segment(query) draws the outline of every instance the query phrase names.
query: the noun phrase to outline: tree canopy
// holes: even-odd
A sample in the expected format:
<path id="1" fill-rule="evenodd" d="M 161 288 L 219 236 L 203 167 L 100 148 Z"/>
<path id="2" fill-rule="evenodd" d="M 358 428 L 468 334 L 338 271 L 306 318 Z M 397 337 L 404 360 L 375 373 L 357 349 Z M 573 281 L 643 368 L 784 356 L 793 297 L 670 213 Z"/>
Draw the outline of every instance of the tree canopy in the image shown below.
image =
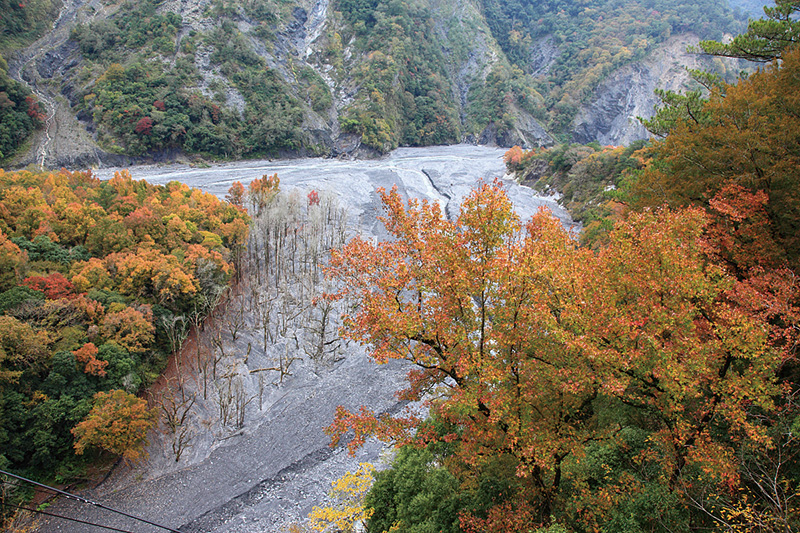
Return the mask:
<path id="1" fill-rule="evenodd" d="M 132 178 L 126 170 L 103 182 L 88 172 L 0 172 L 0 411 L 0 463 L 27 475 L 70 477 L 97 459 L 101 450 L 134 459 L 140 454 L 142 438 L 151 421 L 146 402 L 135 395 L 157 378 L 183 331 L 173 331 L 177 324 L 186 324 L 190 315 L 198 320 L 219 298 L 235 274 L 247 238 L 249 218 L 244 209 L 177 182 L 158 187 Z"/>
<path id="2" fill-rule="evenodd" d="M 581 248 L 554 217 L 542 212 L 523 225 L 499 184 L 484 184 L 464 200 L 458 220 L 447 221 L 438 205 L 410 200 L 406 207 L 396 191 L 381 192 L 387 214 L 383 220 L 392 239 L 376 244 L 356 238 L 332 261 L 331 272 L 359 302 L 355 312 L 346 320 L 345 335 L 369 346 L 374 360 L 403 359 L 415 365 L 402 399 L 427 401 L 431 416 L 447 429 L 437 432 L 413 415 L 377 416 L 367 410 L 354 413 L 340 408 L 330 431 L 335 442 L 345 430 L 355 430 L 350 446 L 358 446 L 373 433 L 397 443 L 457 443 L 452 461 L 465 465 L 466 471 L 483 472 L 499 461 L 510 462 L 517 481 L 503 500 L 527 511 L 535 523 L 547 525 L 554 514 L 582 529 L 611 527 L 617 503 L 597 501 L 593 486 L 646 499 L 659 489 L 676 504 L 688 505 L 705 490 L 723 497 L 738 479 L 736 456 L 747 445 L 776 446 L 765 419 L 779 415 L 775 402 L 784 390 L 774 377 L 791 357 L 791 348 L 769 336 L 771 325 L 765 317 L 742 303 L 742 285 L 727 270 L 708 259 L 708 216 L 698 209 L 648 211 L 630 216 L 613 229 L 606 244 L 597 252 Z M 647 444 L 635 459 L 649 473 L 625 484 L 634 471 L 615 472 L 617 479 L 600 481 L 583 465 L 586 457 L 599 453 L 621 453 L 632 434 L 645 435 Z M 684 526 L 705 523 L 701 514 L 687 513 L 679 519 Z M 654 518 L 642 516 L 635 521 L 643 528 Z"/>
<path id="3" fill-rule="evenodd" d="M 707 54 L 718 56 L 730 57 L 765 63 L 783 57 L 784 53 L 795 45 L 800 37 L 800 23 L 797 19 L 797 15 L 800 10 L 800 3 L 796 0 L 775 0 L 775 6 L 763 8 L 766 18 L 756 19 L 751 19 L 745 32 L 736 36 L 729 42 L 723 43 L 711 40 L 700 41 L 699 50 Z"/>
<path id="4" fill-rule="evenodd" d="M 795 49 L 786 53 L 780 63 L 774 63 L 739 83 L 726 88 L 725 93 L 714 93 L 703 107 L 704 120 L 678 120 L 664 140 L 654 144 L 651 150 L 653 160 L 634 186 L 633 199 L 638 206 L 667 204 L 674 206 L 696 205 L 715 206 L 734 218 L 727 221 L 744 231 L 744 221 L 736 222 L 735 209 L 759 210 L 764 219 L 761 226 L 749 225 L 750 234 L 739 245 L 760 247 L 760 253 L 752 257 L 772 257 L 772 267 L 784 261 L 796 269 L 800 251 L 800 200 L 797 194 L 799 153 L 796 138 L 800 124 L 798 120 L 798 73 L 800 69 L 800 51 Z M 745 194 L 761 195 L 755 204 L 743 198 Z"/>

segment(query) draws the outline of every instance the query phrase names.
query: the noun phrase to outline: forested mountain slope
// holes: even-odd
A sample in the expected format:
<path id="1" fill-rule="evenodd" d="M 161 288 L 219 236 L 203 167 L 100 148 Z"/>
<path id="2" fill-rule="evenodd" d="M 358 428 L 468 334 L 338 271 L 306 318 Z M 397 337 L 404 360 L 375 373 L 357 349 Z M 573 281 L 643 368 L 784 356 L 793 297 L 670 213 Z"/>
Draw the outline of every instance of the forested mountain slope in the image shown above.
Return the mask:
<path id="1" fill-rule="evenodd" d="M 240 264 L 250 220 L 245 211 L 214 196 L 175 182 L 160 187 L 133 180 L 127 171 L 102 182 L 88 172 L 0 172 L 0 467 L 57 480 L 74 477 L 98 461 L 96 447 L 133 460 L 140 455 L 143 436 L 155 417 L 146 400 L 135 396 L 154 382 L 165 368 L 168 357 L 178 349 L 190 320 L 200 323 L 215 306 Z M 27 494 L 10 488 L 4 483 L 0 523 L 14 513 L 8 505 Z"/>
<path id="2" fill-rule="evenodd" d="M 428 145 L 468 141 L 492 144 L 538 146 L 572 138 L 618 144 L 645 136 L 631 118 L 639 113 L 649 117 L 655 100 L 651 91 L 658 86 L 679 87 L 687 78 L 682 70 L 684 43 L 706 38 L 719 38 L 742 27 L 723 1 L 644 0 L 579 2 L 521 2 L 429 0 L 289 0 L 188 0 L 107 2 L 76 0 L 65 5 L 51 31 L 28 48 L 12 52 L 31 32 L 6 23 L 2 45 L 13 58 L 10 72 L 31 86 L 53 120 L 43 121 L 37 138 L 11 163 L 44 162 L 46 166 L 99 164 L 125 161 L 116 156 L 175 157 L 179 152 L 217 158 L 255 157 L 297 153 L 328 155 L 384 152 L 401 145 Z M 724 74 L 739 68 L 719 62 L 714 66 Z M 57 18 L 52 6 L 38 20 Z"/>

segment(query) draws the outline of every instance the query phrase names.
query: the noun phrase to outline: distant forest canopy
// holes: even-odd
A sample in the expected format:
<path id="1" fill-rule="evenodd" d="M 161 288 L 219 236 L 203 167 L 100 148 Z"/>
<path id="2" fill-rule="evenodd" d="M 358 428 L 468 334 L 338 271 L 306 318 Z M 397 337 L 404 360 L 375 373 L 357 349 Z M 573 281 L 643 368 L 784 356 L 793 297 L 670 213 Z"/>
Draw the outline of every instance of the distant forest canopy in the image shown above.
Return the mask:
<path id="1" fill-rule="evenodd" d="M 750 17 L 756 19 L 762 17 L 764 13 L 763 9 L 765 6 L 769 6 L 773 4 L 773 2 L 766 0 L 729 0 L 730 6 L 739 9 Z"/>
<path id="2" fill-rule="evenodd" d="M 426 135 L 426 128 L 419 134 L 403 138 L 394 133 L 398 125 L 406 128 L 412 109 L 418 111 L 418 98 L 431 94 L 429 88 L 403 85 L 404 65 L 409 65 L 412 77 L 419 67 L 436 66 L 436 56 L 424 51 L 418 42 L 408 40 L 412 27 L 415 36 L 436 45 L 439 26 L 430 7 L 423 2 L 412 3 L 413 8 L 405 8 L 390 1 L 368 0 L 338 0 L 337 6 L 359 39 L 356 44 L 369 54 L 380 51 L 381 62 L 366 62 L 364 70 L 356 71 L 356 81 L 363 83 L 362 74 L 368 81 L 369 92 L 362 89 L 344 124 L 351 131 L 362 134 L 367 144 L 383 150 L 401 144 L 431 144 L 442 140 L 442 135 L 479 134 L 491 121 L 502 131 L 512 128 L 520 110 L 530 113 L 555 134 L 565 134 L 580 105 L 602 79 L 615 69 L 629 62 L 641 59 L 672 34 L 693 32 L 705 39 L 718 39 L 726 32 L 736 32 L 743 27 L 726 6 L 715 0 L 692 2 L 680 0 L 611 2 L 527 2 L 483 0 L 479 4 L 485 20 L 505 59 L 494 64 L 486 80 L 475 79 L 467 96 L 465 120 L 460 129 L 452 119 L 455 102 L 450 101 L 445 90 L 437 89 L 434 102 L 439 124 L 446 127 L 439 135 Z M 458 40 L 460 28 L 451 23 L 446 34 L 453 41 L 448 52 L 451 57 L 468 56 L 470 51 Z M 540 46 L 554 51 L 554 64 L 541 59 Z M 416 116 L 414 132 L 426 123 L 425 117 Z M 433 83 L 439 83 L 435 68 L 429 75 Z M 413 48 L 397 44 L 411 42 L 418 51 L 407 55 Z M 390 74 L 397 69 L 400 80 Z"/>
<path id="3" fill-rule="evenodd" d="M 169 355 L 180 346 L 190 322 L 199 322 L 213 308 L 235 274 L 247 238 L 250 219 L 243 209 L 177 182 L 156 186 L 133 180 L 127 172 L 117 173 L 113 179 L 101 181 L 87 172 L 0 172 L 0 468 L 47 480 L 64 480 L 82 476 L 103 451 L 133 459 L 140 453 L 142 441 L 153 417 L 137 394 L 153 383 L 163 370 Z M 3 503 L 14 502 L 25 493 L 3 492 Z M 2 506 L 0 524 L 13 509 Z"/>
<path id="4" fill-rule="evenodd" d="M 16 49 L 28 44 L 49 29 L 53 20 L 57 17 L 61 4 L 58 0 L 0 0 L 0 77 L 0 165 L 16 152 L 28 140 L 35 129 L 41 127 L 46 117 L 45 110 L 27 86 L 9 77 L 6 59 Z"/>
<path id="5" fill-rule="evenodd" d="M 764 10 L 764 17 L 749 20 L 746 31 L 723 42 L 702 40 L 696 50 L 709 55 L 742 59 L 770 66 L 732 83 L 727 83 L 715 73 L 693 70 L 689 72 L 700 88 L 683 92 L 656 90 L 662 104 L 653 119 L 641 121 L 657 139 L 647 143 L 640 141 L 626 147 L 601 147 L 597 142 L 588 145 L 562 144 L 546 149 L 525 151 L 515 146 L 504 155 L 508 170 L 540 191 L 556 192 L 574 217 L 586 225 L 581 238 L 588 243 L 610 228 L 613 220 L 630 205 L 657 205 L 664 202 L 674 205 L 705 204 L 718 189 L 720 180 L 735 178 L 740 185 L 763 187 L 767 192 L 774 233 L 770 238 L 783 250 L 777 254 L 796 264 L 798 253 L 794 237 L 797 233 L 797 209 L 791 192 L 796 186 L 793 143 L 792 139 L 798 127 L 792 120 L 794 62 L 775 63 L 795 49 L 800 37 L 800 23 L 797 19 L 800 3 L 795 0 L 783 0 Z M 745 142 L 742 136 L 753 135 L 753 141 Z"/>
<path id="6" fill-rule="evenodd" d="M 688 31 L 711 40 L 741 30 L 744 24 L 719 0 L 662 0 L 509 2 L 478 0 L 472 3 L 384 0 L 335 0 L 329 8 L 316 41 L 308 52 L 298 49 L 297 26 L 309 18 L 296 2 L 272 0 L 213 0 L 200 15 L 211 27 L 190 22 L 155 0 L 121 1 L 110 8 L 110 15 L 76 26 L 71 34 L 80 51 L 79 63 L 67 70 L 62 81 L 73 112 L 90 125 L 99 146 L 108 152 L 138 156 L 176 149 L 213 158 L 271 156 L 300 151 L 323 156 L 332 146 L 319 131 L 341 131 L 359 136 L 363 144 L 383 153 L 401 145 L 419 146 L 459 142 L 468 137 L 476 140 L 490 127 L 500 139 L 519 123 L 536 120 L 551 134 L 564 140 L 577 111 L 600 81 L 624 64 L 641 59 L 672 35 Z M 48 29 L 41 21 L 52 21 L 57 13 L 51 5 L 35 1 L 7 6 L 13 16 L 2 21 L 5 47 L 18 47 Z M 4 142 L 3 154 L 9 156 L 22 142 L 14 139 Z M 33 16 L 36 24 L 24 23 Z"/>
<path id="7" fill-rule="evenodd" d="M 45 111 L 28 87 L 10 78 L 7 72 L 8 66 L 4 58 L 0 54 L 0 162 L 12 155 L 29 137 L 34 130 L 41 127 L 46 119 Z"/>
<path id="8" fill-rule="evenodd" d="M 5 53 L 33 41 L 51 28 L 52 23 L 58 15 L 63 4 L 58 0 L 0 0 L 0 11 L 3 15 L 0 19 L 0 53 Z"/>

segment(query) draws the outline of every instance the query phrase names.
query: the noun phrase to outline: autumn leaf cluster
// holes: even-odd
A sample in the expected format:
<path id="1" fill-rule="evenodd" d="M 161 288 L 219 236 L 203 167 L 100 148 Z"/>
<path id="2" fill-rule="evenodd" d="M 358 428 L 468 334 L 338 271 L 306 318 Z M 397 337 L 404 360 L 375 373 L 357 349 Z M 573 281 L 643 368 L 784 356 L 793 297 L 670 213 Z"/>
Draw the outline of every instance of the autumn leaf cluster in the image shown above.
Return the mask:
<path id="1" fill-rule="evenodd" d="M 158 376 L 183 332 L 174 330 L 191 314 L 204 315 L 234 277 L 249 231 L 249 218 L 244 209 L 174 181 L 163 187 L 133 180 L 126 170 L 103 182 L 88 172 L 0 172 L 0 436 L 0 461 L 18 471 L 51 476 L 63 472 L 67 475 L 93 459 L 100 449 L 134 460 L 141 452 L 142 437 L 153 420 L 144 401 L 134 395 Z"/>

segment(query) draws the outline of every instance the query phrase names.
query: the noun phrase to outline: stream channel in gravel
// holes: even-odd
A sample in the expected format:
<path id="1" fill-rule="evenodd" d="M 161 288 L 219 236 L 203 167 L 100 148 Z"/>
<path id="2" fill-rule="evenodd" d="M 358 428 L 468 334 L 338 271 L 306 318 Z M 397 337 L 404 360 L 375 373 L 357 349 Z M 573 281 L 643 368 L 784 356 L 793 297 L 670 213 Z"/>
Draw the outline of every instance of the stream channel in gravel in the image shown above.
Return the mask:
<path id="1" fill-rule="evenodd" d="M 403 409 L 393 394 L 401 387 L 406 370 L 400 363 L 374 365 L 360 346 L 349 344 L 344 355 L 326 366 L 315 365 L 306 359 L 298 360 L 287 379 L 261 387 L 259 401 L 248 404 L 243 426 L 231 431 L 213 420 L 214 405 L 196 404 L 197 418 L 208 422 L 197 424 L 192 443 L 176 463 L 167 439 L 158 433 L 151 436 L 148 459 L 132 467 L 120 466 L 96 488 L 83 490 L 80 496 L 185 532 L 279 532 L 304 519 L 315 505 L 324 504 L 331 482 L 366 461 L 386 466 L 386 452 L 380 443 L 370 442 L 352 458 L 343 447 L 331 449 L 323 428 L 330 424 L 337 404 L 353 409 L 364 405 L 377 412 L 393 412 Z M 439 201 L 451 218 L 457 214 L 460 201 L 481 180 L 491 180 L 504 174 L 501 149 L 461 145 L 457 146 L 400 149 L 378 160 L 345 161 L 326 159 L 236 162 L 201 169 L 178 165 L 129 168 L 133 177 L 161 185 L 176 180 L 224 198 L 234 180 L 246 184 L 254 178 L 278 173 L 282 192 L 298 188 L 301 199 L 313 189 L 334 199 L 347 211 L 347 233 L 383 237 L 382 227 L 375 217 L 382 212 L 376 188 L 397 186 L 404 196 Z M 237 360 L 246 392 L 256 390 L 247 365 L 264 365 L 273 352 L 297 349 L 285 333 L 278 346 L 261 348 L 257 329 L 244 327 L 233 343 L 228 338 L 227 353 L 243 352 L 246 346 L 254 346 L 253 354 Z M 164 531 L 88 505 L 62 499 L 49 506 L 48 511 L 125 530 L 145 533 Z M 532 190 L 505 179 L 506 190 L 523 220 L 544 205 L 569 227 L 570 217 L 550 198 L 538 197 Z M 98 532 L 106 530 L 52 518 L 38 529 L 44 532 Z M 115 169 L 101 169 L 95 173 L 102 178 L 111 178 Z M 246 324 L 256 323 L 250 316 Z"/>

